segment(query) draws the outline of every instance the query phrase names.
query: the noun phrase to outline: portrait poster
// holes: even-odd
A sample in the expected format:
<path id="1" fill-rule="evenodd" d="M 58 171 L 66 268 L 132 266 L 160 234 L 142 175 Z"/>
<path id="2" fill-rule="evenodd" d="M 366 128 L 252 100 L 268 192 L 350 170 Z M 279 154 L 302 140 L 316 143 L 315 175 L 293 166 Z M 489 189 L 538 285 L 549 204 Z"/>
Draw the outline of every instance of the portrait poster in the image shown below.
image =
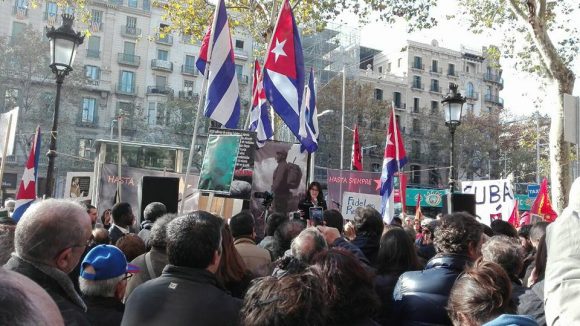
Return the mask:
<path id="1" fill-rule="evenodd" d="M 199 191 L 206 192 L 213 192 L 219 194 L 230 194 L 230 190 L 238 157 L 241 135 L 209 135 L 205 154 L 202 165 L 198 187 Z"/>
<path id="2" fill-rule="evenodd" d="M 267 141 L 265 146 L 255 151 L 254 162 L 254 174 L 252 188 L 252 199 L 250 202 L 250 207 L 256 221 L 256 231 L 259 236 L 263 235 L 265 207 L 262 204 L 264 199 L 256 198 L 256 193 L 259 195 L 265 192 L 269 192 L 273 194 L 274 198 L 269 212 L 279 212 L 285 214 L 298 210 L 298 204 L 305 194 L 306 190 L 308 152 L 300 152 L 300 145 L 285 142 Z"/>
<path id="3" fill-rule="evenodd" d="M 67 172 L 65 187 L 64 198 L 70 198 L 76 201 L 90 201 L 92 193 L 91 194 L 92 186 L 93 172 Z"/>
<path id="4" fill-rule="evenodd" d="M 232 129 L 210 128 L 208 133 L 211 135 L 237 135 L 241 136 L 238 155 L 235 167 L 234 174 L 230 189 L 230 193 L 226 195 L 218 195 L 237 199 L 250 200 L 251 196 L 252 185 L 254 166 L 254 153 L 256 149 L 256 133 L 252 131 Z"/>

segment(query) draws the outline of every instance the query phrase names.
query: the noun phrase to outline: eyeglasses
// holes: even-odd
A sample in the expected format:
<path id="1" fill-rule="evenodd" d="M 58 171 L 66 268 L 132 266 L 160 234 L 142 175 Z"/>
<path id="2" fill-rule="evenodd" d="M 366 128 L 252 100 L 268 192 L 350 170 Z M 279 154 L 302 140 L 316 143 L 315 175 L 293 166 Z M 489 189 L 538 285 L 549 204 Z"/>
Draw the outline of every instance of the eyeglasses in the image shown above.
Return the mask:
<path id="1" fill-rule="evenodd" d="M 73 247 L 85 247 L 85 248 L 91 245 L 91 244 L 94 239 L 94 238 L 91 234 L 91 237 L 85 242 L 87 243 L 76 245 L 70 246 Z"/>
<path id="2" fill-rule="evenodd" d="M 134 274 L 130 273 L 126 273 L 122 280 L 128 280 L 133 277 Z"/>

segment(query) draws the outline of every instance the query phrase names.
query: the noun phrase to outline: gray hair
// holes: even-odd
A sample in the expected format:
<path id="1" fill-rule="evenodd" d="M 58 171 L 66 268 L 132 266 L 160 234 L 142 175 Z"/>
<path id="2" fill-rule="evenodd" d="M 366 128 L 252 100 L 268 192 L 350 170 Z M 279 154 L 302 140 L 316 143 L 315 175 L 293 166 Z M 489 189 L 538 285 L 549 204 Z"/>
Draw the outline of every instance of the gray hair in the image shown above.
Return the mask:
<path id="1" fill-rule="evenodd" d="M 14 251 L 14 242 L 15 226 L 11 225 L 0 225 L 0 266 L 4 265 L 10 258 L 11 253 Z"/>
<path id="2" fill-rule="evenodd" d="M 90 218 L 83 206 L 78 203 L 69 200 L 55 199 L 48 199 L 43 201 L 32 204 L 26 211 L 16 226 L 15 235 L 15 252 L 23 258 L 33 261 L 47 264 L 51 264 L 56 256 L 63 250 L 72 246 L 84 244 L 87 230 L 83 228 L 90 225 Z M 86 220 L 86 224 L 82 223 L 83 218 Z"/>
<path id="3" fill-rule="evenodd" d="M 125 275 L 123 274 L 117 277 L 105 280 L 88 280 L 80 276 L 79 279 L 79 285 L 81 293 L 85 296 L 100 297 L 114 297 L 116 288 L 118 283 L 122 281 Z"/>
<path id="4" fill-rule="evenodd" d="M 157 219 L 154 223 L 150 231 L 148 243 L 149 246 L 159 248 L 166 248 L 167 242 L 167 224 L 178 216 L 175 214 L 168 213 Z"/>
<path id="5" fill-rule="evenodd" d="M 482 254 L 483 260 L 495 263 L 501 266 L 506 272 L 510 278 L 516 277 L 519 273 L 522 267 L 522 256 L 520 250 L 521 245 L 516 239 L 503 235 L 498 235 L 492 237 L 485 242 L 482 247 Z"/>
<path id="6" fill-rule="evenodd" d="M 163 203 L 159 202 L 150 202 L 145 208 L 143 214 L 144 220 L 148 220 L 149 221 L 154 222 L 160 217 L 167 213 L 167 211 L 166 207 Z"/>
<path id="7" fill-rule="evenodd" d="M 291 250 L 292 256 L 296 258 L 299 261 L 304 263 L 309 264 L 314 256 L 325 249 L 327 249 L 327 245 L 325 240 L 322 234 L 314 227 L 310 227 L 305 229 L 292 241 L 291 246 Z"/>

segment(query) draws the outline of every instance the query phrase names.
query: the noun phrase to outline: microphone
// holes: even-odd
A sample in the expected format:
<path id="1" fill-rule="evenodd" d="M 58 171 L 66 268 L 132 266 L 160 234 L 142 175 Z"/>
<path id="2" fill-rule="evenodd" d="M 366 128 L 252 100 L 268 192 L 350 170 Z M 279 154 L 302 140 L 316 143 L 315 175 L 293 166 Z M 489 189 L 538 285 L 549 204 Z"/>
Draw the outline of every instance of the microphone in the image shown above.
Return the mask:
<path id="1" fill-rule="evenodd" d="M 342 205 L 338 202 L 332 199 L 331 200 L 339 209 L 341 206 Z"/>

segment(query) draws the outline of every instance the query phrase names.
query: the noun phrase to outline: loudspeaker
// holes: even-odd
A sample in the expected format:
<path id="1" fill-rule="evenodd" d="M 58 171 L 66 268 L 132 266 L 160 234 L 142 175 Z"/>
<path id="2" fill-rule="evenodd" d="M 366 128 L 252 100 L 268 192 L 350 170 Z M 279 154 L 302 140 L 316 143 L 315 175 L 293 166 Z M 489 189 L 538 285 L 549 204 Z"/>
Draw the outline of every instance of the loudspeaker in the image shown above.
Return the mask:
<path id="1" fill-rule="evenodd" d="M 168 213 L 178 213 L 179 182 L 179 178 L 173 177 L 163 177 L 143 176 L 141 184 L 141 189 L 139 201 L 139 205 L 140 209 L 139 213 L 140 221 L 143 221 L 143 211 L 148 204 L 152 202 L 162 202 L 166 207 Z"/>
<path id="2" fill-rule="evenodd" d="M 443 196 L 443 214 L 449 214 L 455 212 L 460 212 L 464 211 L 476 217 L 476 205 L 475 194 L 453 193 L 450 198 L 447 194 Z M 452 210 L 449 209 L 449 199 L 450 199 L 451 203 Z"/>

